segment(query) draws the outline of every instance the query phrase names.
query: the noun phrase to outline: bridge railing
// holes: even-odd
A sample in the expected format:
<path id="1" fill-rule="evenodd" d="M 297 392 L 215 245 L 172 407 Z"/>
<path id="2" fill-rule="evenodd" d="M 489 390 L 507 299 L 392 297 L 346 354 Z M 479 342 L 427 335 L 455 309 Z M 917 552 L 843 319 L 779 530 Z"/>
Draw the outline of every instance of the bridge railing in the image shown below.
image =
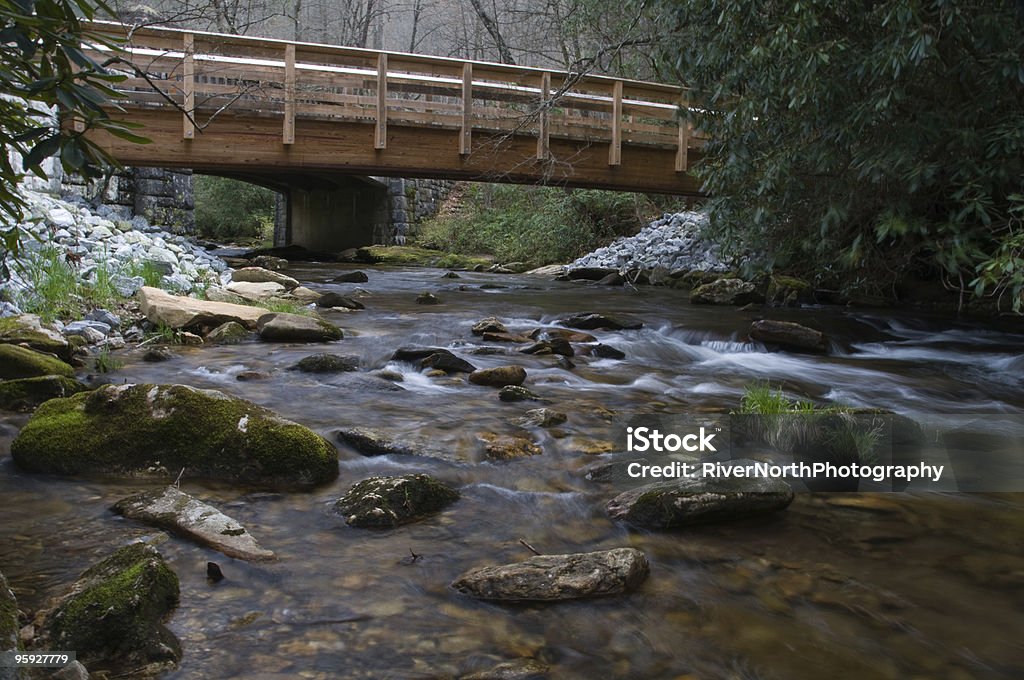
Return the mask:
<path id="1" fill-rule="evenodd" d="M 128 31 L 118 23 L 92 22 L 91 30 L 124 43 L 123 64 L 113 66 L 128 77 L 116 86 L 122 106 L 177 106 L 183 110 L 182 137 L 191 140 L 219 116 L 274 116 L 282 119 L 282 144 L 294 144 L 297 120 L 358 121 L 374 126 L 374 148 L 387 149 L 389 125 L 458 130 L 459 153 L 467 155 L 512 134 L 537 138 L 537 160 L 549 159 L 551 138 L 608 144 L 608 165 L 620 165 L 623 144 L 675 149 L 677 173 L 688 170 L 688 151 L 704 142 L 679 115 L 680 108 L 688 105 L 686 89 L 653 83 L 456 59 L 150 27 Z M 98 45 L 91 47 L 100 57 L 111 57 L 108 50 Z"/>

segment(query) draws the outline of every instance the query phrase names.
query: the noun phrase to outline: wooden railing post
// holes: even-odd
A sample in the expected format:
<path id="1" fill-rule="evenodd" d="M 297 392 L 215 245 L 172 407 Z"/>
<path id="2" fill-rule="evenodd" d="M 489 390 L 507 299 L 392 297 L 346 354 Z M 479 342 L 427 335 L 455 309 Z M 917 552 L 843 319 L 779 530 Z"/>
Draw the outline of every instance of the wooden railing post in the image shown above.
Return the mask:
<path id="1" fill-rule="evenodd" d="M 195 133 L 194 115 L 195 111 L 195 102 L 194 87 L 195 83 L 194 68 L 194 37 L 192 33 L 186 33 L 183 37 L 183 81 L 182 85 L 183 93 L 183 139 L 194 139 Z"/>
<path id="2" fill-rule="evenodd" d="M 288 44 L 285 48 L 285 92 L 284 115 L 282 138 L 283 145 L 294 145 L 295 137 L 295 119 L 296 109 L 295 96 L 296 92 L 295 69 L 295 60 L 296 48 L 294 44 Z"/>
<path id="3" fill-rule="evenodd" d="M 539 102 L 540 108 L 538 138 L 537 143 L 537 160 L 546 160 L 550 152 L 550 103 L 548 99 L 550 91 L 551 74 L 548 72 L 544 72 L 541 77 L 540 95 Z"/>
<path id="4" fill-rule="evenodd" d="M 622 128 L 622 107 L 623 85 L 622 81 L 616 81 L 613 90 L 612 121 L 612 136 L 609 149 L 608 166 L 617 166 L 621 164 Z"/>
<path id="5" fill-rule="evenodd" d="M 467 62 L 463 66 L 462 99 L 462 116 L 460 136 L 460 144 L 459 151 L 460 155 L 467 155 L 471 153 L 472 139 L 472 105 L 473 93 L 472 82 L 473 72 L 472 63 Z"/>
<path id="6" fill-rule="evenodd" d="M 688 110 L 688 103 L 685 90 L 682 95 L 680 107 L 681 107 L 678 129 L 678 137 L 677 150 L 675 162 L 675 172 L 686 172 L 688 168 L 688 151 L 689 123 L 686 113 Z"/>
<path id="7" fill-rule="evenodd" d="M 387 143 L 387 54 L 383 53 L 378 56 L 377 95 L 377 108 L 376 117 L 375 140 L 374 148 L 378 150 L 386 149 Z"/>

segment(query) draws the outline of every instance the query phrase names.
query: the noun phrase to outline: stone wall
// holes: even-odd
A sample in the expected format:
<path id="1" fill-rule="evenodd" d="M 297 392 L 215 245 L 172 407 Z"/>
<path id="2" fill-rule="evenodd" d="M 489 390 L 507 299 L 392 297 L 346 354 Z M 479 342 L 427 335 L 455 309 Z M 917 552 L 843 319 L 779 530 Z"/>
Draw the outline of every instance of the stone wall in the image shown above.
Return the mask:
<path id="1" fill-rule="evenodd" d="M 193 234 L 195 229 L 193 184 L 191 170 L 152 168 L 126 168 L 111 174 L 109 178 L 88 181 L 77 175 L 68 175 L 61 177 L 60 194 L 80 196 L 93 203 L 110 206 L 124 217 L 128 218 L 135 215 L 145 217 L 150 224 L 159 226 L 178 234 Z M 102 200 L 97 200 L 99 192 L 102 192 Z"/>
<path id="2" fill-rule="evenodd" d="M 389 178 L 378 178 L 388 185 L 390 201 L 390 219 L 389 232 L 381 243 L 389 245 L 402 245 L 416 234 L 419 224 L 424 220 L 435 215 L 441 203 L 451 190 L 456 182 L 448 180 Z"/>

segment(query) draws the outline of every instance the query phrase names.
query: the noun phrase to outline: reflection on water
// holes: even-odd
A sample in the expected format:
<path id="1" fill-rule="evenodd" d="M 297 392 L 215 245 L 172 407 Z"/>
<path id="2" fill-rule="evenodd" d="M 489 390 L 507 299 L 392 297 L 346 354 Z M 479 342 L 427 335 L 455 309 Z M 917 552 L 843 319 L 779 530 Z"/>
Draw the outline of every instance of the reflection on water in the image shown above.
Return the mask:
<path id="1" fill-rule="evenodd" d="M 137 382 L 179 382 L 222 390 L 258 402 L 333 438 L 337 428 L 357 425 L 426 436 L 469 462 L 482 459 L 477 433 L 527 434 L 544 447 L 544 455 L 505 463 L 454 463 L 394 456 L 366 459 L 342 444 L 340 480 L 310 493 L 264 493 L 184 482 L 184 489 L 224 508 L 280 557 L 276 564 L 249 565 L 174 538 L 160 546 L 182 580 L 182 603 L 169 623 L 186 648 L 184 662 L 167 678 L 418 678 L 456 676 L 522 657 L 539 658 L 560 678 L 1015 678 L 1024 676 L 1024 541 L 1024 503 L 1018 495 L 803 495 L 778 518 L 665 533 L 632 533 L 609 521 L 602 510 L 610 490 L 585 480 L 583 470 L 603 458 L 579 452 L 616 435 L 609 412 L 672 413 L 735 407 L 745 385 L 759 379 L 783 385 L 792 396 L 887 408 L 927 421 L 937 413 L 1024 413 L 1018 334 L 961 327 L 944 331 L 924 320 L 894 322 L 887 316 L 812 309 L 792 318 L 832 333 L 837 352 L 827 358 L 770 353 L 743 337 L 756 312 L 688 306 L 679 291 L 627 291 L 473 273 L 451 283 L 434 270 L 369 270 L 365 312 L 329 314 L 347 333 L 333 350 L 361 357 L 360 374 L 310 375 L 284 370 L 319 347 L 259 344 L 179 350 L 177 359 L 148 365 L 131 354 L 111 380 Z M 26 608 L 35 610 L 114 546 L 155 532 L 106 510 L 115 500 L 148 484 L 52 478 L 21 473 L 9 462 L 9 443 L 25 417 L 0 420 L 0 564 Z M 477 603 L 446 587 L 464 569 L 530 557 L 520 539 L 547 554 L 632 546 L 647 552 L 652 577 L 633 595 L 600 601 L 516 606 Z M 419 523 L 384 532 L 351 529 L 330 513 L 330 506 L 351 484 L 368 475 L 424 471 L 461 488 L 463 498 L 444 512 Z M 628 354 L 624 361 L 576 357 L 570 372 L 549 357 L 523 355 L 471 335 L 470 326 L 484 316 L 499 315 L 514 332 L 552 323 L 564 313 L 590 310 L 634 314 L 646 321 L 643 330 L 593 333 Z M 520 429 L 511 422 L 537 403 L 500 403 L 494 390 L 468 385 L 462 378 L 429 378 L 389 356 L 400 345 L 443 345 L 482 369 L 513 361 L 527 367 L 530 389 L 570 415 L 560 432 Z M 354 285 L 327 283 L 337 269 L 309 265 L 290 272 L 319 289 L 350 293 Z M 220 563 L 227 579 L 214 587 L 205 580 L 205 562 Z M 445 304 L 427 308 L 412 303 L 419 291 L 433 290 Z M 399 388 L 368 373 L 383 368 L 403 373 Z M 263 380 L 238 381 L 242 370 L 267 373 Z M 505 289 L 479 290 L 483 282 L 503 282 Z M 499 354 L 473 352 L 485 344 Z"/>

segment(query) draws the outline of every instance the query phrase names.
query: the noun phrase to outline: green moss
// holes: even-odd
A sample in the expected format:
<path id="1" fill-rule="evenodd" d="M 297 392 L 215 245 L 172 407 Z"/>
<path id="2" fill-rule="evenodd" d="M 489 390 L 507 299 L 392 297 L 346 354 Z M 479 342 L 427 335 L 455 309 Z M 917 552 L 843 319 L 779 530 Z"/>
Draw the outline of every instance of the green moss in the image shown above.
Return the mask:
<path id="1" fill-rule="evenodd" d="M 335 505 L 335 510 L 344 516 L 349 525 L 362 527 L 387 528 L 414 521 L 424 516 L 440 510 L 461 497 L 457 491 L 424 474 L 415 474 L 396 477 L 373 477 L 357 483 Z"/>
<path id="2" fill-rule="evenodd" d="M 0 382 L 0 409 L 12 411 L 23 411 L 30 410 L 50 399 L 66 397 L 88 389 L 85 385 L 73 379 L 62 376 L 44 376 L 39 377 L 10 380 Z"/>
<path id="3" fill-rule="evenodd" d="M 151 475 L 170 479 L 185 467 L 186 476 L 270 486 L 310 485 L 330 481 L 338 475 L 336 450 L 325 439 L 301 425 L 280 418 L 255 404 L 210 390 L 200 390 L 180 385 L 128 385 L 103 387 L 95 391 L 46 402 L 35 413 L 11 445 L 12 456 L 19 466 L 32 471 L 66 474 L 86 473 Z"/>
<path id="4" fill-rule="evenodd" d="M 139 542 L 120 549 L 106 559 L 83 573 L 68 595 L 47 619 L 48 631 L 53 648 L 77 650 L 78 658 L 90 666 L 123 668 L 140 666 L 157 661 L 177 661 L 181 653 L 176 639 L 160 624 L 164 617 L 177 605 L 179 597 L 179 580 L 153 547 Z"/>
<path id="5" fill-rule="evenodd" d="M 0 344 L 0 378 L 7 380 L 52 375 L 58 375 L 70 377 L 74 375 L 73 367 L 51 356 L 18 345 Z"/>
<path id="6" fill-rule="evenodd" d="M 356 257 L 357 260 L 370 263 L 417 266 L 441 267 L 451 269 L 471 269 L 477 265 L 489 266 L 494 262 L 489 258 L 477 256 L 457 255 L 421 247 L 409 246 L 369 246 L 358 249 Z"/>

